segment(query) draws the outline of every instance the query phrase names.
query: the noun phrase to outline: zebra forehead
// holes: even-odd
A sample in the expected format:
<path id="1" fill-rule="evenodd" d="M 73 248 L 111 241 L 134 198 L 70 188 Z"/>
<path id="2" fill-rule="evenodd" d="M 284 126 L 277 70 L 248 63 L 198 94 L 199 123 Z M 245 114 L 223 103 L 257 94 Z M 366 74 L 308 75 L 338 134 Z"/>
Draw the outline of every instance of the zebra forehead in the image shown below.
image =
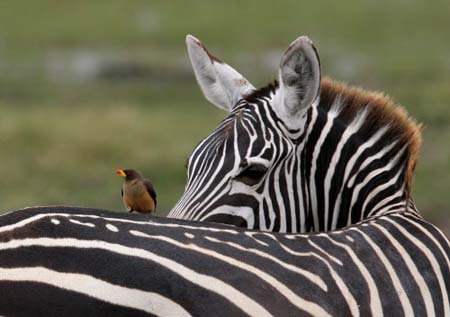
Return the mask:
<path id="1" fill-rule="evenodd" d="M 232 135 L 235 129 L 242 129 L 242 126 L 238 124 L 243 122 L 244 118 L 250 119 L 248 122 L 260 124 L 263 123 L 256 119 L 256 116 L 251 114 L 255 112 L 255 104 L 250 105 L 246 103 L 239 106 L 237 106 L 235 110 L 221 123 L 216 132 L 223 136 L 228 136 Z"/>
<path id="2" fill-rule="evenodd" d="M 254 91 L 243 99 L 249 103 L 253 103 L 264 97 L 267 97 L 274 93 L 279 87 L 279 84 L 277 80 L 276 80 L 266 85 L 266 86 Z"/>

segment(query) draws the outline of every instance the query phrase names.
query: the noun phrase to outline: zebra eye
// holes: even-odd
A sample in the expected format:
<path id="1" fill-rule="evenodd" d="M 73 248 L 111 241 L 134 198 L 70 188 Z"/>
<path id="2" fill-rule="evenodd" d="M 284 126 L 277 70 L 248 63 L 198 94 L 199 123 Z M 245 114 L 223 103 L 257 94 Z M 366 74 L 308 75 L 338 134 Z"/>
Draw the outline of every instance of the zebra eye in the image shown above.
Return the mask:
<path id="1" fill-rule="evenodd" d="M 263 178 L 267 171 L 267 167 L 261 164 L 252 164 L 247 167 L 242 171 L 235 177 L 235 180 L 239 181 L 247 185 L 251 186 L 255 185 L 260 182 L 262 178 Z"/>

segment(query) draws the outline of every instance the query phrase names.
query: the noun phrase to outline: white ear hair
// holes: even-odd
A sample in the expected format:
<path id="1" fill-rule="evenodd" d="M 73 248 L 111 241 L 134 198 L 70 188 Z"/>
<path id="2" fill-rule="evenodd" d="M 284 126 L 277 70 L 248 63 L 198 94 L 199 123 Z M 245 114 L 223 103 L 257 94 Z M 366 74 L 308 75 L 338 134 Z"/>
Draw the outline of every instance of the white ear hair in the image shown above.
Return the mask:
<path id="1" fill-rule="evenodd" d="M 230 66 L 211 55 L 198 39 L 188 34 L 186 40 L 189 56 L 194 70 L 195 76 L 205 97 L 211 102 L 218 107 L 225 110 L 230 111 L 235 104 L 241 99 L 251 93 L 254 88 L 242 75 Z"/>
<path id="2" fill-rule="evenodd" d="M 282 58 L 279 71 L 279 77 L 280 87 L 279 91 L 280 97 L 277 103 L 274 103 L 274 110 L 283 122 L 290 128 L 297 128 L 300 123 L 300 118 L 305 109 L 309 108 L 316 100 L 319 96 L 321 75 L 320 72 L 320 63 L 318 54 L 311 40 L 307 37 L 298 37 L 288 48 Z"/>

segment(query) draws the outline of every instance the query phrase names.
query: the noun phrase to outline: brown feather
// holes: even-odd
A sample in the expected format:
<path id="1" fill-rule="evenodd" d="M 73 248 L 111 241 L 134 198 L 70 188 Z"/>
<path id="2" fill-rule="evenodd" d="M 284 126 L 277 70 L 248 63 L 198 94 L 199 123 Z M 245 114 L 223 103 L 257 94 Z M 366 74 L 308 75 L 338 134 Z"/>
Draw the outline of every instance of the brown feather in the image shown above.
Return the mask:
<path id="1" fill-rule="evenodd" d="M 153 198 L 151 193 L 148 188 L 149 188 L 153 191 L 153 195 L 156 197 L 152 184 L 148 181 L 141 179 L 137 179 L 130 181 L 126 181 L 123 186 L 123 201 L 125 206 L 130 212 L 135 211 L 143 213 L 151 213 L 155 211 L 156 205 L 156 198 Z"/>

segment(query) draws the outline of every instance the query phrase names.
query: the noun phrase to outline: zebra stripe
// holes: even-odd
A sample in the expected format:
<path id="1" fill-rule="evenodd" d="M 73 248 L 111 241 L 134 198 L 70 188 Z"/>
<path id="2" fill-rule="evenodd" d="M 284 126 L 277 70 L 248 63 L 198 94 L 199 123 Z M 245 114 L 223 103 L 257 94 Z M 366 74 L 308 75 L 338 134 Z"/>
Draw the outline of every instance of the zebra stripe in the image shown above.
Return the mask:
<path id="1" fill-rule="evenodd" d="M 130 219 L 128 215 L 98 210 L 69 207 L 40 207 L 15 212 L 0 217 L 0 291 L 4 294 L 17 294 L 15 298 L 0 298 L 0 315 L 12 315 L 25 305 L 37 310 L 46 308 L 47 316 L 56 314 L 48 304 L 52 299 L 64 302 L 63 298 L 77 294 L 84 295 L 59 308 L 58 312 L 89 312 L 85 304 L 90 297 L 96 300 L 94 307 L 109 304 L 99 314 L 109 314 L 120 309 L 134 309 L 128 315 L 147 313 L 160 316 L 181 315 L 246 315 L 255 316 L 295 314 L 309 316 L 346 315 L 359 316 L 387 314 L 392 315 L 448 315 L 448 290 L 450 282 L 450 268 L 441 263 L 448 263 L 450 255 L 449 243 L 436 228 L 412 213 L 393 213 L 377 217 L 346 229 L 328 233 L 310 234 L 286 234 L 251 231 L 214 224 L 207 226 L 201 223 L 139 215 Z M 39 285 L 47 287 L 41 293 L 50 295 L 36 302 L 33 292 L 20 291 L 23 284 L 30 289 L 40 289 Z"/>
<path id="2" fill-rule="evenodd" d="M 86 294 L 97 299 L 117 305 L 134 308 L 149 313 L 164 316 L 190 316 L 190 314 L 175 302 L 157 294 L 152 292 L 147 292 L 114 285 L 87 275 L 75 273 L 63 273 L 40 267 L 34 267 L 30 268 L 24 267 L 7 269 L 0 268 L 0 276 L 2 281 L 27 282 L 43 283 L 70 291 Z M 15 248 L 25 246 L 17 242 Z M 46 246 L 52 247 L 52 243 L 47 243 Z M 28 246 L 33 245 L 40 245 L 38 244 L 28 244 Z"/>
<path id="3" fill-rule="evenodd" d="M 426 308 L 426 316 L 434 316 L 433 307 L 432 308 L 433 302 L 431 296 L 430 290 L 427 285 L 425 281 L 414 262 L 409 255 L 405 248 L 391 235 L 389 233 L 386 229 L 376 224 L 375 225 L 390 241 L 392 245 L 402 256 L 403 260 L 407 263 L 407 267 L 410 271 L 415 281 L 420 288 L 420 292 L 425 304 Z"/>
<path id="4" fill-rule="evenodd" d="M 347 118 L 348 122 L 342 122 L 342 117 L 352 105 L 346 102 L 350 97 L 342 93 L 335 95 L 332 104 L 327 107 L 328 97 L 318 101 L 305 118 L 308 126 L 304 131 L 298 130 L 295 135 L 302 135 L 296 145 L 285 136 L 286 130 L 272 109 L 278 90 L 269 90 L 267 95 L 255 97 L 255 101 L 242 100 L 224 121 L 192 154 L 189 161 L 188 179 L 185 193 L 168 217 L 208 221 L 228 222 L 237 225 L 241 220 L 246 227 L 264 230 L 285 232 L 331 230 L 355 223 L 367 217 L 390 211 L 395 205 L 401 202 L 406 206 L 407 188 L 403 186 L 407 171 L 410 148 L 409 140 L 402 136 L 390 137 L 398 129 L 391 124 L 379 122 L 380 127 L 371 134 L 365 135 L 368 125 L 379 110 L 371 106 L 370 95 L 367 101 L 353 117 Z M 244 160 L 253 164 L 267 161 L 268 172 L 255 189 L 234 180 L 242 171 L 239 166 Z M 343 171 L 342 178 L 337 178 L 335 172 L 338 167 Z M 359 144 L 355 145 L 355 139 L 364 139 Z M 362 93 L 349 90 L 348 95 Z M 348 126 L 337 134 L 343 124 Z M 323 152 L 329 152 L 324 162 Z M 331 87 L 333 83 L 323 82 Z"/>
<path id="5" fill-rule="evenodd" d="M 413 316 L 413 309 L 411 303 L 406 295 L 407 294 L 400 281 L 400 280 L 388 258 L 384 255 L 380 247 L 366 234 L 362 232 L 359 232 L 362 236 L 368 243 L 375 252 L 380 259 L 387 270 L 390 278 L 392 281 L 395 290 L 399 298 L 402 305 L 402 308 L 406 316 Z"/>

